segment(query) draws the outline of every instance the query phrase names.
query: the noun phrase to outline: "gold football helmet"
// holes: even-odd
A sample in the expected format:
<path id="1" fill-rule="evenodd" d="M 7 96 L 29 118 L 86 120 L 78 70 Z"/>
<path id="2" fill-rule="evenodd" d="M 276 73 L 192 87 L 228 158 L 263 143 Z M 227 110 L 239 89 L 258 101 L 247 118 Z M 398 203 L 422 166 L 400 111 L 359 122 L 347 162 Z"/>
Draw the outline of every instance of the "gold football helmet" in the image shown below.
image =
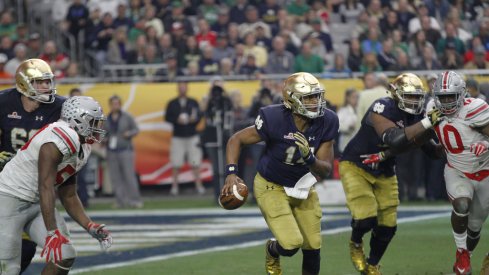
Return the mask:
<path id="1" fill-rule="evenodd" d="M 291 75 L 286 79 L 282 90 L 284 105 L 294 113 L 313 119 L 322 116 L 326 107 L 326 102 L 324 99 L 325 90 L 324 89 L 316 77 L 309 73 L 299 72 Z"/>
<path id="2" fill-rule="evenodd" d="M 413 114 L 421 114 L 424 109 L 424 105 L 427 93 L 426 89 L 424 87 L 423 83 L 419 77 L 414 74 L 410 73 L 402 73 L 394 79 L 394 81 L 389 84 L 389 90 L 394 98 L 398 103 L 398 107 L 402 110 L 408 113 Z"/>
<path id="3" fill-rule="evenodd" d="M 54 79 L 54 75 L 49 65 L 44 61 L 40 59 L 29 59 L 22 62 L 19 66 L 16 71 L 15 77 L 17 90 L 22 94 L 28 97 L 43 103 L 50 103 L 54 102 L 55 98 L 56 91 Z M 33 86 L 39 87 L 39 85 L 34 85 L 36 81 L 42 81 L 45 80 L 50 80 L 49 87 L 47 88 L 36 88 Z"/>

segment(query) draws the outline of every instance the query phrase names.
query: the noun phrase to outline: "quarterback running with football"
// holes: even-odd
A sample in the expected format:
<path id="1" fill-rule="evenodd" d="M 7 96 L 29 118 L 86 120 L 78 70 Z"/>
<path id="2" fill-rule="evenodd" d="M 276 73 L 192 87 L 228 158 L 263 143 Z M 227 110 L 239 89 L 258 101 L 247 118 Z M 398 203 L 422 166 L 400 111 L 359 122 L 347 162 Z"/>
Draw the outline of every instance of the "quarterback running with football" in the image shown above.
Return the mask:
<path id="1" fill-rule="evenodd" d="M 433 100 L 426 109 L 435 108 L 441 112 L 444 116 L 440 123 L 434 128 L 440 142 L 444 147 L 447 157 L 444 173 L 446 184 L 447 193 L 452 205 L 451 223 L 456 246 L 456 261 L 452 270 L 458 275 L 471 274 L 470 255 L 479 242 L 482 226 L 489 213 L 489 106 L 485 101 L 477 98 L 466 98 L 466 87 L 465 82 L 460 75 L 452 71 L 445 71 L 438 76 L 433 88 Z M 481 274 L 489 274 L 489 256 L 485 256 Z"/>
<path id="2" fill-rule="evenodd" d="M 100 105 L 90 97 L 73 97 L 63 102 L 60 120 L 43 127 L 29 140 L 5 166 L 0 175 L 0 270 L 2 275 L 17 275 L 20 271 L 20 263 L 21 235 L 24 230 L 38 246 L 43 247 L 41 256 L 46 258 L 47 263 L 42 274 L 68 274 L 76 255 L 74 248 L 69 238 L 69 233 L 64 220 L 57 211 L 55 207 L 56 191 L 63 205 L 70 217 L 84 228 L 89 234 L 100 242 L 102 249 L 108 249 L 112 243 L 112 237 L 103 224 L 95 224 L 85 213 L 76 191 L 76 174 L 85 164 L 91 152 L 91 143 L 100 142 L 104 136 L 103 123 L 105 119 Z"/>
<path id="3" fill-rule="evenodd" d="M 397 208 L 399 204 L 398 184 L 394 169 L 395 161 L 395 155 L 415 147 L 423 145 L 422 149 L 432 155 L 437 154 L 437 147 L 423 144 L 432 137 L 433 131 L 427 131 L 439 122 L 439 112 L 431 112 L 428 117 L 424 117 L 424 104 L 427 93 L 419 77 L 410 73 L 403 73 L 395 78 L 389 86 L 389 91 L 392 96 L 378 99 L 372 104 L 362 119 L 360 129 L 346 147 L 344 151 L 339 165 L 342 184 L 345 192 L 348 207 L 352 216 L 351 226 L 352 230 L 349 246 L 351 260 L 356 270 L 363 274 L 381 274 L 379 270 L 379 263 L 397 229 Z M 366 260 L 363 249 L 363 236 L 372 230 L 369 256 Z"/>
<path id="4" fill-rule="evenodd" d="M 237 175 L 237 164 L 242 146 L 264 141 L 266 145 L 265 150 L 257 165 L 257 174 L 254 180 L 254 194 L 259 207 L 274 237 L 266 242 L 266 272 L 273 275 L 282 274 L 280 263 L 280 256 L 292 257 L 301 248 L 303 254 L 302 275 L 319 274 L 320 266 L 321 230 L 321 210 L 318 197 L 313 185 L 318 180 L 325 179 L 332 169 L 334 156 L 333 143 L 338 133 L 339 122 L 335 113 L 326 109 L 325 92 L 318 80 L 312 74 L 300 72 L 291 75 L 286 79 L 282 91 L 284 103 L 261 108 L 253 126 L 243 129 L 232 136 L 227 145 L 226 156 L 227 160 L 225 184 L 221 194 L 231 194 L 233 185 L 240 181 Z"/>
<path id="5" fill-rule="evenodd" d="M 60 117 L 62 102 L 66 99 L 56 95 L 55 79 L 50 67 L 46 62 L 40 59 L 29 59 L 24 61 L 18 66 L 15 76 L 15 87 L 6 90 L 0 91 L 0 172 L 8 161 L 12 158 L 16 151 L 22 147 L 38 130 L 47 124 L 57 121 Z M 36 250 L 36 244 L 29 239 L 25 234 L 22 240 L 22 250 L 21 273 L 27 268 L 35 254 Z"/>

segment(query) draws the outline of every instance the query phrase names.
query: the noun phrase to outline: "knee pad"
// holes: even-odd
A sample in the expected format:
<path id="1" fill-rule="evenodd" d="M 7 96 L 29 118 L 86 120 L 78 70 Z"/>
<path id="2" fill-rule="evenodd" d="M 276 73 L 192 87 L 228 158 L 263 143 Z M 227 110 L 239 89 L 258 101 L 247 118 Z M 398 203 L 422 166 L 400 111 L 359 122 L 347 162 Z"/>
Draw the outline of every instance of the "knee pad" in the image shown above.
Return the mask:
<path id="1" fill-rule="evenodd" d="M 318 249 L 316 250 L 302 250 L 303 254 L 303 258 L 302 269 L 310 273 L 311 274 L 319 274 L 320 268 L 320 261 L 321 259 L 320 254 L 320 250 Z"/>
<path id="2" fill-rule="evenodd" d="M 453 203 L 453 209 L 454 213 L 458 216 L 463 217 L 467 216 L 469 214 L 470 204 L 470 200 L 466 198 L 458 198 L 460 199 L 456 199 Z"/>
<path id="3" fill-rule="evenodd" d="M 300 248 L 288 249 L 284 249 L 277 241 L 277 246 L 276 246 L 278 254 L 282 256 L 290 257 L 296 254 L 299 249 Z"/>
<path id="4" fill-rule="evenodd" d="M 356 220 L 352 219 L 351 223 L 351 227 L 355 230 L 358 230 L 363 232 L 364 233 L 365 233 L 377 226 L 377 217 L 371 217 L 364 219 L 360 220 Z"/>
<path id="5" fill-rule="evenodd" d="M 385 242 L 390 242 L 394 236 L 397 229 L 397 226 L 393 227 L 381 226 L 376 226 L 373 231 L 373 236 L 379 240 Z"/>

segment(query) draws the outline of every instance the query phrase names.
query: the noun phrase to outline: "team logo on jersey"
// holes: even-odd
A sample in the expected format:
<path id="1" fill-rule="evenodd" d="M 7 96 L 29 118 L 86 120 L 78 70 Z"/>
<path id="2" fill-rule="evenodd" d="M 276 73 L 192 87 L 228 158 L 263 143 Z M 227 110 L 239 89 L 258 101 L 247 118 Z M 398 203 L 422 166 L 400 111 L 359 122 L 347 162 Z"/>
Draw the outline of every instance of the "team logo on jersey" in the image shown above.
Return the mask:
<path id="1" fill-rule="evenodd" d="M 373 111 L 380 114 L 381 113 L 383 113 L 385 106 L 384 104 L 378 102 L 376 103 L 375 104 L 373 108 Z"/>
<path id="2" fill-rule="evenodd" d="M 16 119 L 20 119 L 23 117 L 21 116 L 20 116 L 16 113 L 18 112 L 13 111 L 15 112 L 11 112 L 13 113 L 7 115 L 8 118 Z"/>
<path id="3" fill-rule="evenodd" d="M 315 141 L 315 137 L 314 136 L 310 136 L 309 138 L 308 136 L 308 141 Z"/>
<path id="4" fill-rule="evenodd" d="M 284 139 L 295 140 L 294 135 L 293 137 L 293 133 L 288 133 L 288 134 L 283 136 Z"/>
<path id="5" fill-rule="evenodd" d="M 404 128 L 404 121 L 402 120 L 398 121 L 396 123 L 400 128 Z"/>
<path id="6" fill-rule="evenodd" d="M 258 130 L 260 130 L 261 129 L 263 125 L 263 121 L 260 116 L 261 115 L 258 115 L 255 121 L 255 124 Z"/>
<path id="7" fill-rule="evenodd" d="M 36 116 L 35 119 L 37 121 L 43 121 L 43 116 Z"/>

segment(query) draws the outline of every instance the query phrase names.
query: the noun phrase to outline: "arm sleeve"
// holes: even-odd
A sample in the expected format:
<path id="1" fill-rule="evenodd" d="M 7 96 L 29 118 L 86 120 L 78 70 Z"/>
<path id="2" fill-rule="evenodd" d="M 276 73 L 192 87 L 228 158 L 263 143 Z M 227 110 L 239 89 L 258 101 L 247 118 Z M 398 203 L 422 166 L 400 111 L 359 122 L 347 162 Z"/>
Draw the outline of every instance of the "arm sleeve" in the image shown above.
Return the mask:
<path id="1" fill-rule="evenodd" d="M 338 136 L 339 132 L 339 121 L 338 116 L 331 111 L 327 111 L 325 115 L 324 123 L 325 123 L 324 127 L 324 131 L 321 140 L 321 142 L 325 142 L 333 140 Z"/>
<path id="2" fill-rule="evenodd" d="M 264 140 L 266 142 L 270 140 L 269 129 L 268 130 L 269 126 L 267 120 L 266 113 L 262 110 L 264 109 L 260 109 L 258 116 L 256 117 L 254 125 L 255 125 L 255 128 L 259 134 L 263 141 Z"/>
<path id="3" fill-rule="evenodd" d="M 177 120 L 177 116 L 175 108 L 173 103 L 171 102 L 170 102 L 167 107 L 165 116 L 165 120 L 170 123 L 175 124 Z"/>
<path id="4" fill-rule="evenodd" d="M 480 99 L 473 99 L 473 101 L 468 105 L 469 109 L 465 117 L 465 121 L 469 123 L 470 127 L 475 128 L 483 127 L 489 124 L 489 105 L 484 101 Z"/>
<path id="5" fill-rule="evenodd" d="M 51 142 L 55 144 L 56 146 L 64 156 L 67 156 L 75 154 L 80 146 L 80 144 L 78 136 L 74 130 L 61 127 L 55 127 L 51 129 L 51 134 L 47 135 L 43 141 L 43 144 Z"/>
<path id="6" fill-rule="evenodd" d="M 139 129 L 136 122 L 132 116 L 128 114 L 127 115 L 129 122 L 131 136 L 134 136 L 138 134 L 139 133 Z"/>

